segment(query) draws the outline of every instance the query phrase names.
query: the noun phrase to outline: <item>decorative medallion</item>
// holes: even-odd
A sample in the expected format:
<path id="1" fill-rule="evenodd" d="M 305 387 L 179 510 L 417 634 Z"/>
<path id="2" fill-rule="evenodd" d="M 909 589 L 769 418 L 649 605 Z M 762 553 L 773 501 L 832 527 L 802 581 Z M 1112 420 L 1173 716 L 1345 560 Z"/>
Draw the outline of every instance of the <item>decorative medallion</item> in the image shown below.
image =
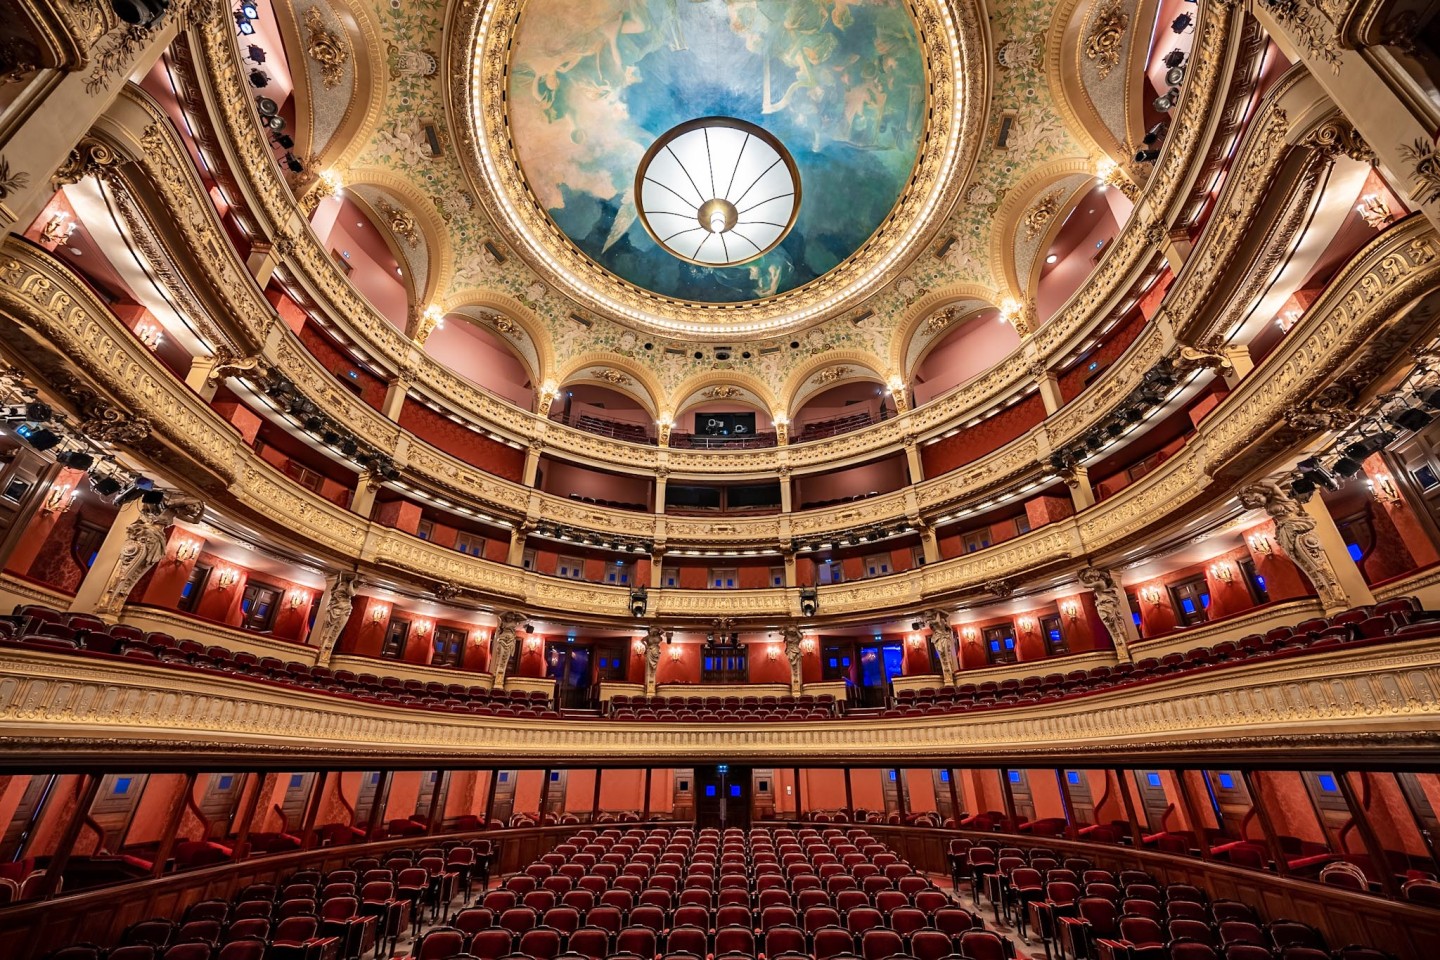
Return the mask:
<path id="1" fill-rule="evenodd" d="M 1115 0 L 1098 14 L 1085 41 L 1084 48 L 1087 58 L 1096 64 L 1097 76 L 1103 81 L 1120 61 L 1128 19 L 1119 0 Z"/>
<path id="2" fill-rule="evenodd" d="M 307 34 L 307 54 L 319 65 L 322 83 L 328 89 L 335 89 L 343 79 L 343 68 L 348 59 L 348 51 L 341 37 L 327 28 L 324 17 L 317 6 L 306 9 L 304 18 Z"/>

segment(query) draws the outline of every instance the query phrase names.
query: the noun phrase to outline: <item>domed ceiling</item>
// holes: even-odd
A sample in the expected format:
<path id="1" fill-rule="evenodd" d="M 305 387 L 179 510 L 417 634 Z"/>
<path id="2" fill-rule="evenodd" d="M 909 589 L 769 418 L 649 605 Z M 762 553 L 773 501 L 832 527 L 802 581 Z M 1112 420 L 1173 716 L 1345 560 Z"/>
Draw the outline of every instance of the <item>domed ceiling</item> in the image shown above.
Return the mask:
<path id="1" fill-rule="evenodd" d="M 915 24 L 899 0 L 766 0 L 729 4 L 642 0 L 600 0 L 580 5 L 563 0 L 528 0 L 520 16 L 508 71 L 508 111 L 515 152 L 530 191 L 561 232 L 598 265 L 640 288 L 674 299 L 718 303 L 753 301 L 793 290 L 827 273 L 856 252 L 882 224 L 896 204 L 914 168 L 926 114 L 926 76 Z M 777 138 L 793 157 L 804 192 L 794 225 L 776 248 L 740 266 L 710 266 L 686 262 L 657 244 L 637 215 L 634 180 L 647 149 L 676 125 L 712 115 L 748 121 Z"/>

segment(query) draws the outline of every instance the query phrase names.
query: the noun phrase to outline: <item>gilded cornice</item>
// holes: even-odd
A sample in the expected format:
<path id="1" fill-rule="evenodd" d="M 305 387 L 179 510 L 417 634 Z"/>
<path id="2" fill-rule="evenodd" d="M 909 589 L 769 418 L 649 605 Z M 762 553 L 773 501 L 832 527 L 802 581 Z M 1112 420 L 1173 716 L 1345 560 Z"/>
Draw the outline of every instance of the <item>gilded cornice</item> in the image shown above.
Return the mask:
<path id="1" fill-rule="evenodd" d="M 547 446 L 557 453 L 629 472 L 653 472 L 660 454 L 653 448 L 614 442 L 561 427 L 549 428 L 534 417 L 492 397 L 412 349 L 410 344 L 342 279 L 308 230 L 296 223 L 284 270 L 346 334 L 357 340 L 385 368 L 414 373 L 416 388 L 521 445 L 545 431 Z M 1065 350 L 1095 325 L 1105 321 L 1133 285 L 1154 269 L 1153 240 L 1147 239 L 1147 224 L 1132 223 L 1121 235 L 1100 268 L 1064 310 L 1031 340 L 1044 356 Z M 293 224 L 293 203 L 257 134 L 246 103 L 211 95 L 212 118 L 224 132 L 228 157 L 246 185 L 247 200 L 262 224 Z M 843 442 L 860 456 L 898 448 L 902 431 L 948 428 L 956 410 L 979 412 L 981 400 L 993 400 L 1002 377 L 1008 384 L 1021 383 L 1028 362 L 1019 351 L 987 376 L 920 410 L 920 417 L 903 427 L 893 421 L 872 427 Z M 1174 142 L 1194 148 L 1206 115 L 1232 66 L 1220 53 L 1231 30 L 1230 18 L 1203 16 L 1198 43 L 1213 54 L 1199 59 L 1188 84 L 1187 108 L 1175 118 Z M 713 476 L 774 472 L 776 451 L 688 451 L 670 464 L 671 469 Z M 232 39 L 217 27 L 192 34 L 210 82 L 220 89 L 236 79 Z M 1169 150 L 1147 192 L 1154 209 L 1169 209 L 1186 180 L 1187 150 Z M 820 441 L 791 460 L 793 468 L 834 463 L 835 441 Z M 890 309 L 889 300 L 876 303 L 883 314 Z"/>
<path id="2" fill-rule="evenodd" d="M 1197 501 L 1228 491 L 1224 476 L 1243 475 L 1299 439 L 1281 428 L 1284 413 L 1356 365 L 1386 366 L 1431 325 L 1431 311 L 1410 309 L 1418 297 L 1434 290 L 1440 267 L 1436 240 L 1423 217 L 1412 217 L 1381 234 L 1346 267 L 1274 352 L 1205 419 L 1186 447 L 1155 472 L 1089 510 L 993 547 L 883 579 L 821 587 L 821 607 L 827 614 L 912 608 L 920 601 L 949 602 L 974 594 L 999 577 L 1028 577 L 1043 568 L 1126 547 L 1137 534 Z M 0 257 L 0 307 L 17 321 L 7 328 L 12 350 L 31 350 L 26 330 L 71 361 L 133 413 L 149 418 L 166 441 L 212 473 L 249 512 L 279 525 L 281 536 L 302 536 L 329 553 L 404 572 L 462 584 L 479 595 L 572 613 L 580 609 L 625 617 L 625 589 L 557 580 L 451 551 L 388 528 L 377 527 L 300 487 L 257 458 L 236 432 L 131 337 L 119 334 L 112 315 L 87 287 L 43 252 L 11 238 Z M 652 602 L 662 615 L 712 618 L 721 607 L 741 616 L 775 618 L 793 615 L 790 590 L 710 591 L 656 590 Z M 996 472 L 962 469 L 915 488 L 922 509 L 952 503 L 966 485 L 992 482 L 1008 463 L 1016 470 L 1032 469 L 1039 452 L 1023 438 L 979 463 Z M 665 518 L 667 538 L 706 544 L 752 536 L 750 521 Z M 536 494 L 544 505 L 562 513 L 613 518 L 613 532 L 634 534 L 640 514 L 594 508 Z M 478 475 L 473 495 L 490 497 L 518 513 L 520 488 Z M 851 527 L 866 503 L 813 513 Z M 752 543 L 774 544 L 776 518 L 756 518 Z M 890 494 L 875 505 L 909 515 L 908 498 Z M 799 514 L 789 517 L 791 537 L 819 533 Z M 1153 334 L 1136 342 L 1135 355 L 1147 358 L 1156 342 Z M 1088 412 L 1084 402 L 1069 415 L 1081 430 Z M 414 459 L 422 461 L 427 452 L 417 444 Z M 450 480 L 464 491 L 464 478 Z"/>
<path id="3" fill-rule="evenodd" d="M 1361 733 L 1380 738 L 1404 734 L 1433 748 L 1440 742 L 1440 641 L 1432 638 L 1274 660 L 1239 663 L 1212 671 L 1047 704 L 923 718 L 772 723 L 693 724 L 680 722 L 544 721 L 471 717 L 366 703 L 311 691 L 148 665 L 98 661 L 37 650 L 0 650 L 0 742 L 25 745 L 27 760 L 76 751 L 103 739 L 118 756 L 183 751 L 187 757 L 263 750 L 270 756 L 299 750 L 316 759 L 411 758 L 420 753 L 447 763 L 561 761 L 620 762 L 725 756 L 731 759 L 861 763 L 983 755 L 993 758 L 1147 755 L 1199 743 L 1239 750 L 1261 743 L 1310 743 Z"/>

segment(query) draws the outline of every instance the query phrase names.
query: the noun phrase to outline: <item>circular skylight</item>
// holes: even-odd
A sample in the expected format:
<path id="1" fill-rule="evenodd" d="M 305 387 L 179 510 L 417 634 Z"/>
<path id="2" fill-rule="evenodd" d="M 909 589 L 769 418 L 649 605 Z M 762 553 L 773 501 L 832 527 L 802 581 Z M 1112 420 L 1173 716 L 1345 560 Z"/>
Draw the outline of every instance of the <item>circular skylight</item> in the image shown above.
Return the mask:
<path id="1" fill-rule="evenodd" d="M 779 140 L 756 125 L 732 118 L 714 117 L 688 121 L 663 134 L 645 153 L 636 175 L 635 197 L 640 219 L 653 239 L 672 255 L 692 263 L 707 266 L 730 266 L 753 260 L 779 244 L 796 220 L 801 194 L 799 175 L 793 160 Z"/>

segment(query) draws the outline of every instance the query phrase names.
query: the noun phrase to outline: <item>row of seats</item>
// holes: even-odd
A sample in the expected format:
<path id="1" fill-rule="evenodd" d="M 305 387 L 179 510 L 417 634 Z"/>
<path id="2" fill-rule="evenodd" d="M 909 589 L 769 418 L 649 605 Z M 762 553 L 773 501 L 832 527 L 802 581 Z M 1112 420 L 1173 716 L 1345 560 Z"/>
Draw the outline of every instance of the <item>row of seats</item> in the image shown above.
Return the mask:
<path id="1" fill-rule="evenodd" d="M 654 444 L 654 440 L 644 426 L 587 415 L 580 415 L 573 425 L 580 431 L 639 444 Z"/>
<path id="2" fill-rule="evenodd" d="M 874 423 L 874 419 L 868 411 L 857 413 L 827 420 L 809 423 L 803 427 L 793 441 L 797 443 L 826 438 L 866 427 Z"/>
<path id="3" fill-rule="evenodd" d="M 618 694 L 606 704 L 610 719 L 621 720 L 699 722 L 771 722 L 825 720 L 838 716 L 837 703 L 832 695 L 699 697 L 633 697 Z"/>
<path id="4" fill-rule="evenodd" d="M 1331 617 L 1310 619 L 1292 627 L 1283 627 L 1206 647 L 1084 670 L 953 686 L 899 690 L 882 716 L 913 717 L 950 714 L 988 708 L 1034 705 L 1223 667 L 1228 664 L 1323 651 L 1349 646 L 1440 635 L 1440 612 L 1424 611 L 1414 598 L 1405 597 L 1372 606 L 1359 607 Z"/>
<path id="5" fill-rule="evenodd" d="M 616 509 L 643 512 L 650 512 L 650 507 L 645 504 L 633 502 L 624 502 L 586 496 L 575 493 L 571 493 L 568 498 L 574 501 Z"/>
<path id="6" fill-rule="evenodd" d="M 1091 960 L 1359 960 L 1394 960 L 1383 951 L 1364 945 L 1348 945 L 1332 951 L 1319 930 L 1300 921 L 1280 919 L 1264 922 L 1255 906 L 1231 899 L 1211 899 L 1208 893 L 1194 884 L 1161 884 L 1143 870 L 1100 870 L 1086 861 L 1060 858 L 1045 848 L 1024 849 L 953 839 L 947 851 L 956 888 L 967 883 L 977 910 L 986 897 L 996 917 L 1013 921 L 1023 933 L 1028 927 L 1043 941 L 1048 958 L 1053 947 L 1060 955 Z"/>
<path id="7" fill-rule="evenodd" d="M 802 510 L 815 509 L 821 509 L 846 503 L 856 502 L 878 496 L 878 491 L 873 491 L 819 501 L 807 501 L 800 504 L 798 509 Z"/>
<path id="8" fill-rule="evenodd" d="M 414 851 L 394 850 L 383 859 L 359 856 L 344 867 L 327 873 L 311 870 L 292 871 L 281 883 L 256 883 L 239 890 L 230 900 L 210 899 L 190 905 L 179 920 L 157 917 L 131 924 L 111 948 L 89 943 L 70 945 L 52 953 L 46 960 L 358 960 L 369 949 L 378 955 L 387 940 L 393 954 L 399 937 L 421 924 L 427 907 L 435 920 L 457 894 L 468 904 L 474 880 L 487 885 L 494 851 L 489 840 L 454 842 Z"/>

